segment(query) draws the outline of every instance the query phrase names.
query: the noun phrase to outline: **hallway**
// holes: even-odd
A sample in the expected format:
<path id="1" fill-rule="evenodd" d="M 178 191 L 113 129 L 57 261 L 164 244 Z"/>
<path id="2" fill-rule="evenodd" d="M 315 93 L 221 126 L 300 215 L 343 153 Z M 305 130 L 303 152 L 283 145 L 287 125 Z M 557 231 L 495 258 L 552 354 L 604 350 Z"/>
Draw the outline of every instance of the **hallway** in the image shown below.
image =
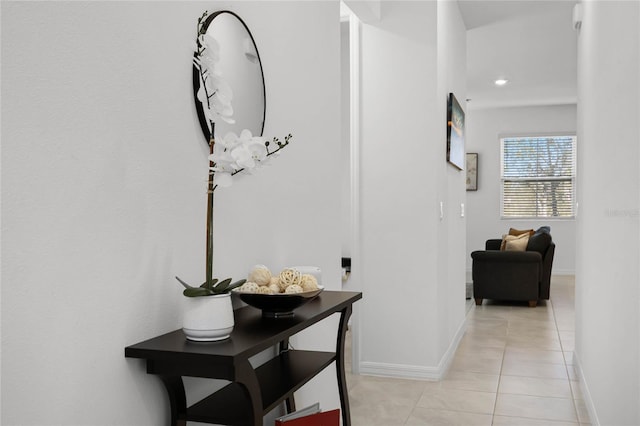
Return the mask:
<path id="1" fill-rule="evenodd" d="M 348 375 L 352 422 L 353 426 L 452 425 L 541 426 L 590 425 L 588 415 L 573 366 L 574 332 L 574 276 L 552 276 L 551 301 L 543 301 L 535 308 L 529 308 L 524 304 L 520 306 L 485 302 L 481 307 L 472 306 L 467 318 L 467 329 L 445 378 L 439 382 L 435 382 Z"/>

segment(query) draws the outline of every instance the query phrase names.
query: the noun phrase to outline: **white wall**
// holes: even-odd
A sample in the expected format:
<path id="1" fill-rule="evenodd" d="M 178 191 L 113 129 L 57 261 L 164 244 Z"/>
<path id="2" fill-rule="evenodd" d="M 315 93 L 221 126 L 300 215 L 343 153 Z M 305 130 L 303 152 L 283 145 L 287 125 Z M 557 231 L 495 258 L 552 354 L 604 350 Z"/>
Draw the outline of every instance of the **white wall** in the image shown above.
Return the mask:
<path id="1" fill-rule="evenodd" d="M 438 299 L 437 303 L 439 318 L 439 356 L 442 363 L 452 355 L 463 327 L 465 290 L 466 225 L 466 218 L 462 216 L 462 206 L 465 202 L 466 174 L 442 160 L 446 158 L 446 143 L 438 143 L 437 141 L 446 140 L 446 127 L 443 123 L 442 117 L 447 115 L 446 100 L 450 92 L 454 93 L 463 109 L 467 111 L 466 100 L 466 52 L 466 29 L 456 2 L 444 1 L 438 3 L 437 18 L 438 33 L 437 38 L 438 88 L 437 104 L 438 110 L 434 123 L 439 132 L 435 141 L 438 181 L 438 198 L 444 204 L 444 216 L 438 225 L 438 240 L 440 246 L 437 250 L 438 260 Z M 469 133 L 465 127 L 465 134 Z"/>
<path id="2" fill-rule="evenodd" d="M 579 153 L 579 214 L 577 224 L 576 324 L 575 362 L 581 374 L 583 389 L 593 425 L 640 425 L 640 365 L 639 270 L 640 242 L 639 236 L 640 148 L 640 83 L 640 8 L 638 2 L 607 2 L 585 1 L 583 22 L 579 37 L 578 66 L 578 136 L 581 147 Z"/>
<path id="3" fill-rule="evenodd" d="M 573 6 L 579 0 L 572 0 L 498 3 L 490 0 L 482 0 L 464 4 L 468 11 L 469 29 L 467 33 L 468 47 L 468 81 L 473 108 L 488 108 L 516 106 L 575 104 L 577 98 L 575 82 L 576 76 L 576 51 L 577 35 L 571 24 Z M 491 82 L 500 76 L 495 73 L 502 73 L 511 80 L 510 84 L 500 87 L 498 92 Z M 517 10 L 528 12 L 518 14 L 512 13 Z M 526 67 L 518 66 L 526 63 Z"/>
<path id="4" fill-rule="evenodd" d="M 575 270 L 575 220 L 544 219 L 536 220 L 500 219 L 500 137 L 513 135 L 566 132 L 576 133 L 576 105 L 569 105 L 471 109 L 467 115 L 468 137 L 467 152 L 475 152 L 479 153 L 478 178 L 478 190 L 466 192 L 467 212 L 467 270 L 470 277 L 472 263 L 470 253 L 475 250 L 483 250 L 486 239 L 499 238 L 512 227 L 518 229 L 536 229 L 543 225 L 550 225 L 556 248 L 553 267 L 553 274 L 573 274 Z M 577 150 L 579 156 L 581 152 L 582 141 L 578 139 Z M 578 175 L 583 174 L 583 170 L 578 169 Z"/>
<path id="5" fill-rule="evenodd" d="M 354 259 L 361 273 L 360 280 L 365 296 L 360 307 L 361 371 L 365 373 L 430 378 L 436 378 L 443 374 L 449 349 L 460 335 L 464 317 L 464 232 L 455 232 L 456 227 L 464 230 L 464 222 L 455 206 L 464 199 L 464 181 L 462 172 L 454 171 L 446 162 L 446 94 L 455 89 L 459 99 L 464 99 L 465 42 L 464 28 L 455 2 L 410 2 L 382 2 L 380 21 L 363 24 L 361 39 L 361 128 L 360 259 Z M 439 201 L 445 202 L 445 218 L 439 219 Z"/>
<path id="6" fill-rule="evenodd" d="M 351 222 L 351 158 L 350 151 L 351 147 L 350 132 L 350 31 L 350 26 L 349 19 L 340 23 L 340 76 L 341 80 L 340 84 L 341 116 L 341 154 L 340 158 L 341 196 L 341 214 L 340 218 L 341 230 L 341 253 L 343 257 L 347 257 L 351 256 L 351 233 L 352 229 Z"/>
<path id="7" fill-rule="evenodd" d="M 125 346 L 180 327 L 181 292 L 174 275 L 196 283 L 204 274 L 204 234 L 206 151 L 192 101 L 190 48 L 196 29 L 196 21 L 204 9 L 230 9 L 242 16 L 254 34 L 263 63 L 267 89 L 267 116 L 265 135 L 281 137 L 292 131 L 295 140 L 271 166 L 240 179 L 231 189 L 216 191 L 215 260 L 217 275 L 242 277 L 254 263 L 264 263 L 275 269 L 296 263 L 321 266 L 326 288 L 340 288 L 339 173 L 331 173 L 339 155 L 339 14 L 337 2 L 197 2 L 2 2 L 2 409 L 1 424 L 152 425 L 167 423 L 167 399 L 158 379 L 146 374 L 142 361 L 123 358 Z M 334 373 L 328 371 L 300 391 L 299 405 L 319 399 L 326 408 L 339 406 Z M 320 347 L 331 350 L 335 343 L 333 324 L 325 324 L 300 337 L 296 347 Z"/>

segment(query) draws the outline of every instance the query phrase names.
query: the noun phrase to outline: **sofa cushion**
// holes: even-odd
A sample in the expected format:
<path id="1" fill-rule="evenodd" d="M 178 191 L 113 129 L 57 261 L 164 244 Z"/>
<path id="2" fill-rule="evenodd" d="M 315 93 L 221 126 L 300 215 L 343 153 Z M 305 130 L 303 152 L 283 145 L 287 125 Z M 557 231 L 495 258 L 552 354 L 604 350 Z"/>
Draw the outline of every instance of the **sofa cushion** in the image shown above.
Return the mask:
<path id="1" fill-rule="evenodd" d="M 507 235 L 512 235 L 516 236 L 521 235 L 527 233 L 531 236 L 532 235 L 536 232 L 532 229 L 523 230 L 519 230 L 514 228 L 510 228 L 509 230 L 509 234 Z"/>
<path id="2" fill-rule="evenodd" d="M 529 238 L 529 233 L 524 233 L 519 235 L 505 235 L 503 238 L 503 243 L 501 246 L 501 250 L 506 251 L 525 251 L 527 247 Z"/>
<path id="3" fill-rule="evenodd" d="M 549 234 L 550 234 L 550 226 L 543 226 L 534 232 L 543 232 Z"/>
<path id="4" fill-rule="evenodd" d="M 528 251 L 535 251 L 539 252 L 543 257 L 551 243 L 552 239 L 551 235 L 547 232 L 538 230 L 538 231 L 529 237 L 526 249 Z"/>

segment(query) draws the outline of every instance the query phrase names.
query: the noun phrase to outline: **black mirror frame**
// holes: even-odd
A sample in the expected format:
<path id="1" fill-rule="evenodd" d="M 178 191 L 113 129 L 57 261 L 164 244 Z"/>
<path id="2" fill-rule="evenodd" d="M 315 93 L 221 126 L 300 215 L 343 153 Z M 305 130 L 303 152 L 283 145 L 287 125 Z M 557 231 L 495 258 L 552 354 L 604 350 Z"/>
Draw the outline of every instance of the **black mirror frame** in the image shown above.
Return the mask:
<path id="1" fill-rule="evenodd" d="M 260 135 L 253 135 L 256 136 L 263 136 L 266 114 L 266 86 L 264 77 L 264 73 L 261 60 L 254 37 L 246 24 L 236 13 L 228 10 L 223 10 L 215 12 L 208 16 L 202 25 L 202 29 L 206 33 L 210 25 L 217 16 L 227 13 L 235 17 L 243 26 L 247 32 L 253 44 L 260 67 L 260 71 L 262 80 L 263 98 L 264 105 Z M 200 87 L 200 75 L 198 70 L 193 66 L 193 86 L 194 100 L 199 122 L 205 139 L 205 143 L 209 146 L 211 136 L 204 113 L 203 107 L 197 97 L 197 94 Z"/>

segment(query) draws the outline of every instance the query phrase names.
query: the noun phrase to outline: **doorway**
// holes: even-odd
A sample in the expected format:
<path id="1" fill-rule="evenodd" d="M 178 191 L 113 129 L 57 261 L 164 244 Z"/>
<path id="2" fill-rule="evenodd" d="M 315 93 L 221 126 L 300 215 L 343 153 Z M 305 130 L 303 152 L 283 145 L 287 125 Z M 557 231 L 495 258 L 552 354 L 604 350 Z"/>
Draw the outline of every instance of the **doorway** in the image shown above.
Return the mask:
<path id="1" fill-rule="evenodd" d="M 341 86 L 341 223 L 341 252 L 343 264 L 342 288 L 348 291 L 363 291 L 360 275 L 358 259 L 360 235 L 359 230 L 359 201 L 360 191 L 359 170 L 360 150 L 359 119 L 360 85 L 359 76 L 360 62 L 359 64 L 360 21 L 342 0 L 340 6 Z M 358 307 L 354 306 L 353 314 L 349 324 L 349 334 L 350 340 L 347 344 L 351 350 L 351 359 L 349 360 L 353 374 L 359 374 L 359 352 L 360 348 L 358 328 Z"/>

